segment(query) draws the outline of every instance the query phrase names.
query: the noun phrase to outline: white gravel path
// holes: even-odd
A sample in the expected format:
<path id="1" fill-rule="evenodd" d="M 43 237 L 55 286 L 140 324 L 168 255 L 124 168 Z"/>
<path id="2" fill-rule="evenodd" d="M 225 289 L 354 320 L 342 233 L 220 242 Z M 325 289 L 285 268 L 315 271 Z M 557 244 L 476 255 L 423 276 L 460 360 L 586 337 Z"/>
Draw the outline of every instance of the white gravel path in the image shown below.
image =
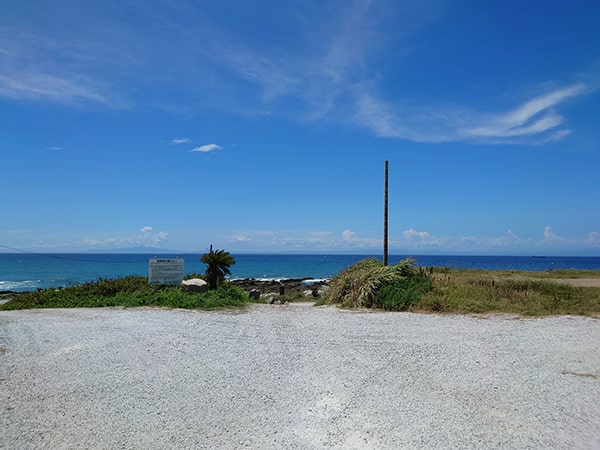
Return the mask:
<path id="1" fill-rule="evenodd" d="M 0 449 L 126 449 L 257 448 L 309 449 L 332 448 L 600 448 L 600 319 L 578 317 L 516 318 L 509 316 L 455 316 L 345 311 L 330 307 L 252 305 L 243 312 L 205 312 L 156 309 L 73 309 L 0 312 Z"/>

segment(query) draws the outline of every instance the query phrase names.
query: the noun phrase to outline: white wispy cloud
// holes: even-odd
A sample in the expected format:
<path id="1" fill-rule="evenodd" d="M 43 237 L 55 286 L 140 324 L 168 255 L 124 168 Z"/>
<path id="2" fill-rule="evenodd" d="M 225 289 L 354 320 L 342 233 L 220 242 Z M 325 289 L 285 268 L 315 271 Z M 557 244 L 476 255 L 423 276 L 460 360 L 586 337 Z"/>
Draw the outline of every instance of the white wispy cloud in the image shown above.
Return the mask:
<path id="1" fill-rule="evenodd" d="M 159 245 L 163 242 L 168 239 L 168 233 L 163 231 L 155 232 L 153 231 L 153 227 L 149 226 L 145 226 L 140 229 L 140 236 L 136 239 L 135 243 L 145 245 Z"/>
<path id="2" fill-rule="evenodd" d="M 416 106 L 408 107 L 399 102 L 393 103 L 382 100 L 373 93 L 371 85 L 357 85 L 356 94 L 356 111 L 353 122 L 370 130 L 382 137 L 402 138 L 419 142 L 441 142 L 518 143 L 543 143 L 560 140 L 570 134 L 572 130 L 559 128 L 566 120 L 556 111 L 562 104 L 573 98 L 589 93 L 591 90 L 581 82 L 565 88 L 553 90 L 532 98 L 506 112 L 477 111 L 466 105 L 444 106 Z"/>
<path id="3" fill-rule="evenodd" d="M 145 226 L 140 229 L 140 233 L 143 235 L 147 235 L 152 232 L 153 228 L 154 227 L 149 226 Z"/>
<path id="4" fill-rule="evenodd" d="M 587 239 L 586 238 L 586 243 L 593 245 L 600 246 L 600 232 L 595 232 L 595 231 L 589 233 Z"/>
<path id="5" fill-rule="evenodd" d="M 381 247 L 383 240 L 378 238 L 364 237 L 358 236 L 357 233 L 349 229 L 347 229 L 342 232 L 341 237 L 342 237 L 341 242 L 337 242 L 333 241 L 333 244 L 339 248 L 366 249 Z"/>
<path id="6" fill-rule="evenodd" d="M 224 34 L 214 49 L 227 67 L 261 90 L 265 109 L 284 100 L 295 100 L 297 118 L 308 121 L 323 120 L 340 121 L 360 126 L 379 136 L 435 143 L 445 142 L 516 143 L 542 144 L 562 139 L 572 132 L 564 127 L 566 120 L 557 110 L 567 101 L 590 92 L 590 87 L 581 82 L 561 88 L 548 88 L 541 95 L 536 87 L 531 90 L 536 92 L 520 103 L 497 110 L 479 110 L 467 104 L 426 104 L 414 99 L 390 98 L 381 89 L 385 77 L 369 68 L 385 50 L 385 39 L 376 32 L 384 14 L 371 2 L 350 2 L 338 12 L 337 20 L 329 19 L 328 33 L 319 34 L 320 43 L 306 42 L 307 51 L 303 54 L 269 54 L 262 50 L 241 45 Z M 498 95 L 510 95 L 510 92 L 499 92 Z"/>
<path id="7" fill-rule="evenodd" d="M 222 147 L 216 144 L 207 144 L 197 147 L 190 151 L 193 152 L 199 152 L 204 153 L 221 150 L 223 148 Z"/>
<path id="8" fill-rule="evenodd" d="M 235 235 L 230 238 L 230 242 L 235 243 L 249 243 L 253 240 L 249 237 L 250 236 L 237 234 L 238 235 Z"/>
<path id="9" fill-rule="evenodd" d="M 569 238 L 561 236 L 554 232 L 551 226 L 546 226 L 543 230 L 540 237 L 523 237 L 511 230 L 499 236 L 478 236 L 474 235 L 452 236 L 439 236 L 426 231 L 418 231 L 412 228 L 402 232 L 400 240 L 394 241 L 394 246 L 411 251 L 429 251 L 434 250 L 448 252 L 471 252 L 476 253 L 489 252 L 510 253 L 515 254 L 539 251 L 548 251 L 582 250 L 587 251 L 600 248 L 600 233 L 593 231 L 583 238 Z"/>
<path id="10" fill-rule="evenodd" d="M 357 241 L 356 240 L 356 233 L 350 230 L 344 230 L 342 233 L 342 237 L 344 241 L 349 242 Z"/>
<path id="11" fill-rule="evenodd" d="M 574 243 L 574 240 L 570 239 L 560 236 L 554 232 L 550 226 L 546 226 L 543 233 L 544 239 L 540 243 L 540 245 L 555 244 L 565 244 Z"/>
<path id="12" fill-rule="evenodd" d="M 263 251 L 308 251 L 321 252 L 326 251 L 365 250 L 370 251 L 374 248 L 380 248 L 382 243 L 381 239 L 367 237 L 363 238 L 351 230 L 345 230 L 340 233 L 331 231 L 281 230 L 239 230 L 227 231 L 216 232 L 215 240 L 228 243 L 233 247 L 259 249 Z"/>
<path id="13" fill-rule="evenodd" d="M 296 99 L 302 107 L 296 109 L 299 118 L 309 121 L 326 119 L 359 125 L 379 136 L 412 140 L 418 142 L 455 142 L 541 144 L 560 140 L 569 135 L 572 130 L 564 128 L 566 120 L 558 110 L 569 100 L 594 91 L 587 83 L 579 82 L 560 88 L 548 88 L 540 94 L 538 87 L 531 87 L 531 94 L 519 103 L 492 110 L 478 109 L 468 104 L 435 104 L 397 97 L 392 100 L 383 92 L 379 92 L 385 77 L 367 68 L 381 53 L 385 40 L 376 33 L 381 14 L 377 14 L 372 2 L 350 2 L 339 13 L 337 21 L 330 24 L 330 34 L 321 34 L 321 45 L 308 45 L 308 53 L 301 55 L 273 56 L 256 49 L 230 46 L 225 53 L 230 68 L 244 76 L 247 81 L 259 87 L 263 93 L 262 100 L 268 105 L 282 99 Z M 512 92 L 497 92 L 498 96 L 510 96 Z"/>
<path id="14" fill-rule="evenodd" d="M 62 244 L 69 247 L 88 249 L 95 249 L 108 250 L 117 248 L 137 246 L 145 246 L 160 247 L 168 238 L 169 234 L 163 231 L 155 232 L 153 226 L 143 226 L 137 233 L 133 232 L 127 232 L 123 235 L 119 236 L 97 237 L 88 237 L 73 243 Z"/>
<path id="15" fill-rule="evenodd" d="M 120 30 L 122 24 L 114 20 L 117 16 L 108 17 L 105 10 L 90 5 L 83 14 L 78 5 L 68 5 L 58 2 L 51 10 L 30 13 L 26 19 L 18 18 L 15 22 L 20 25 L 0 25 L 0 41 L 3 47 L 0 57 L 0 97 L 24 101 L 48 102 L 74 106 L 89 105 L 101 105 L 112 108 L 128 108 L 130 104 L 126 96 L 117 94 L 117 86 L 124 78 L 123 74 L 130 72 L 135 65 L 135 54 L 130 52 L 129 46 Z M 111 26 L 98 26 L 109 22 Z M 6 22 L 11 23 L 10 16 Z"/>
<path id="16" fill-rule="evenodd" d="M 427 231 L 419 231 L 411 228 L 401 232 L 401 237 L 398 241 L 394 241 L 395 246 L 406 249 L 410 251 L 457 251 L 461 252 L 470 251 L 477 252 L 493 249 L 500 251 L 505 248 L 509 248 L 518 249 L 526 245 L 532 243 L 520 238 L 510 230 L 504 235 L 496 237 L 476 236 L 472 235 L 462 236 L 439 236 Z"/>
<path id="17" fill-rule="evenodd" d="M 433 235 L 426 231 L 418 231 L 412 228 L 411 228 L 402 232 L 402 244 L 411 248 L 431 248 L 440 247 L 447 243 L 447 238 L 443 238 Z"/>
<path id="18" fill-rule="evenodd" d="M 66 104 L 93 103 L 98 103 L 111 106 L 122 106 L 104 94 L 89 80 L 83 78 L 73 79 L 47 74 L 19 72 L 8 75 L 0 74 L 0 96 L 19 100 L 42 101 L 49 101 Z"/>
<path id="19" fill-rule="evenodd" d="M 543 229 L 538 236 L 524 237 L 511 230 L 497 236 L 467 235 L 442 235 L 427 231 L 410 228 L 400 232 L 390 234 L 389 247 L 394 252 L 419 254 L 433 252 L 450 254 L 459 253 L 488 254 L 534 254 L 538 252 L 548 253 L 555 251 L 561 253 L 567 251 L 587 252 L 600 249 L 600 232 L 592 231 L 586 237 L 568 238 L 558 235 L 548 226 Z M 220 231 L 215 238 L 216 241 L 226 242 L 234 248 L 246 249 L 250 248 L 265 251 L 338 251 L 379 252 L 382 247 L 382 238 L 370 235 L 362 236 L 349 228 L 339 232 L 328 231 L 274 230 L 252 230 Z"/>
<path id="20" fill-rule="evenodd" d="M 554 231 L 551 226 L 547 226 L 531 237 L 523 237 L 510 229 L 498 236 L 464 235 L 443 235 L 428 231 L 411 228 L 390 235 L 389 247 L 392 252 L 418 255 L 433 252 L 443 254 L 471 253 L 476 254 L 535 254 L 539 252 L 544 254 L 585 253 L 597 253 L 600 249 L 600 231 L 591 231 L 586 236 L 576 237 L 564 237 Z M 229 230 L 205 230 L 203 233 L 208 241 L 225 243 L 232 251 L 305 251 L 322 252 L 353 251 L 368 253 L 378 253 L 382 248 L 382 239 L 371 235 L 363 236 L 349 229 L 340 231 L 270 230 Z M 111 249 L 134 246 L 146 246 L 161 247 L 172 239 L 170 234 L 164 231 L 157 231 L 151 226 L 145 226 L 140 229 L 113 235 L 88 235 L 75 239 L 64 240 L 65 235 L 54 236 L 46 234 L 35 240 L 36 244 L 26 246 L 30 249 L 73 251 L 92 249 Z M 193 245 L 198 230 L 194 230 L 186 237 L 176 236 L 180 243 L 180 248 Z"/>
<path id="21" fill-rule="evenodd" d="M 192 139 L 188 138 L 175 138 L 170 141 L 170 143 L 173 145 L 177 145 L 191 143 L 192 141 Z"/>
<path id="22" fill-rule="evenodd" d="M 47 147 L 47 150 L 56 151 L 60 151 L 64 149 L 64 147 L 62 146 L 50 146 L 52 147 Z"/>
<path id="23" fill-rule="evenodd" d="M 412 34 L 438 8 L 427 2 L 418 7 L 396 2 L 353 0 L 327 3 L 321 6 L 297 5 L 285 18 L 298 15 L 286 44 L 266 46 L 237 34 L 239 30 L 220 26 L 200 3 L 188 1 L 158 3 L 155 8 L 146 8 L 141 0 L 131 0 L 127 6 L 140 12 L 134 24 L 122 8 L 109 13 L 102 7 L 86 6 L 85 14 L 70 13 L 81 20 L 72 23 L 65 20 L 71 16 L 60 8 L 48 12 L 52 20 L 32 21 L 26 31 L 0 27 L 0 97 L 33 101 L 48 101 L 71 105 L 96 104 L 121 108 L 135 103 L 160 107 L 168 111 L 194 110 L 198 104 L 236 114 L 256 114 L 282 116 L 301 122 L 321 121 L 361 127 L 378 136 L 423 142 L 532 143 L 539 144 L 561 140 L 571 133 L 561 109 L 568 101 L 591 92 L 590 82 L 579 82 L 560 88 L 547 88 L 542 94 L 535 88 L 517 104 L 482 110 L 467 104 L 436 104 L 409 97 L 410 87 L 394 86 L 394 96 L 385 91 L 386 77 L 385 67 L 390 56 L 398 57 L 416 50 Z M 208 152 L 221 149 L 215 143 L 194 148 L 193 152 Z M 176 138 L 169 142 L 174 145 L 192 143 L 190 138 Z M 177 92 L 172 98 L 165 98 L 163 92 Z M 511 92 L 497 92 L 496 96 L 511 96 Z M 104 26 L 109 19 L 111 27 Z"/>
<path id="24" fill-rule="evenodd" d="M 32 243 L 26 246 L 34 251 L 57 251 L 72 252 L 94 250 L 111 250 L 126 247 L 145 246 L 162 247 L 169 238 L 169 233 L 162 231 L 155 232 L 153 226 L 145 226 L 137 230 L 132 230 L 115 233 L 87 232 L 79 233 L 79 236 L 74 237 L 72 232 L 68 234 L 60 233 L 49 233 L 45 231 L 38 238 L 32 239 Z"/>
<path id="25" fill-rule="evenodd" d="M 482 125 L 467 128 L 461 131 L 467 136 L 479 137 L 504 138 L 537 135 L 560 126 L 565 120 L 554 109 L 565 101 L 582 94 L 586 91 L 586 87 L 581 82 L 563 89 L 557 89 L 527 101 L 509 112 L 492 115 L 487 117 Z M 555 137 L 563 137 L 569 130 L 563 130 Z"/>

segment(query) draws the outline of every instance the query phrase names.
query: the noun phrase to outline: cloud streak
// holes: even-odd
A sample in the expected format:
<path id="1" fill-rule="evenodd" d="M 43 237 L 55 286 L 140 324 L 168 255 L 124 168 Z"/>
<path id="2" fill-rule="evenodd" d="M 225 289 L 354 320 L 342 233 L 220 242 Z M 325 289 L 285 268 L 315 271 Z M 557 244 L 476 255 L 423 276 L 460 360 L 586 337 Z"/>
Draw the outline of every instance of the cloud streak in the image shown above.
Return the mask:
<path id="1" fill-rule="evenodd" d="M 190 151 L 192 152 L 207 153 L 220 150 L 222 149 L 222 147 L 216 144 L 208 144 L 197 147 Z"/>
<path id="2" fill-rule="evenodd" d="M 399 138 L 422 142 L 439 143 L 444 142 L 511 143 L 543 143 L 562 139 L 570 134 L 571 130 L 558 128 L 566 122 L 564 118 L 555 110 L 569 100 L 590 92 L 589 88 L 581 82 L 562 89 L 556 89 L 530 99 L 506 112 L 491 112 L 473 110 L 466 106 L 440 107 L 419 107 L 407 108 L 399 104 L 393 104 L 380 100 L 365 87 L 356 91 L 356 114 L 353 119 L 354 123 L 372 131 L 378 136 Z"/>
<path id="3" fill-rule="evenodd" d="M 94 87 L 90 80 L 83 79 L 70 79 L 47 74 L 33 73 L 14 73 L 9 76 L 0 74 L 0 96 L 18 100 L 39 101 L 47 101 L 66 104 L 97 103 L 113 107 L 121 106 Z"/>
<path id="4" fill-rule="evenodd" d="M 584 238 L 569 238 L 558 235 L 553 231 L 551 226 L 545 226 L 540 237 L 521 237 L 511 230 L 502 235 L 493 237 L 468 235 L 469 236 L 437 236 L 425 231 L 410 229 L 404 231 L 400 240 L 394 242 L 394 246 L 412 251 L 438 251 L 451 252 L 455 251 L 463 253 L 468 252 L 480 253 L 484 252 L 503 253 L 511 252 L 515 254 L 532 253 L 537 250 L 545 252 L 570 250 L 587 251 L 600 249 L 600 233 L 595 231 L 591 232 Z"/>
<path id="5" fill-rule="evenodd" d="M 174 138 L 176 139 L 172 139 L 170 143 L 173 145 L 177 145 L 190 143 L 193 141 L 189 138 Z"/>
<path id="6" fill-rule="evenodd" d="M 600 232 L 593 231 L 583 238 L 566 238 L 555 233 L 549 225 L 536 236 L 524 237 L 508 229 L 504 234 L 496 236 L 459 235 L 455 236 L 440 235 L 427 231 L 410 228 L 398 233 L 390 233 L 389 249 L 397 254 L 426 254 L 430 253 L 449 254 L 469 253 L 474 254 L 523 254 L 576 252 L 583 253 L 600 250 Z M 361 236 L 350 229 L 346 229 L 341 232 L 326 231 L 314 232 L 286 230 L 274 231 L 241 230 L 231 231 L 221 231 L 216 239 L 228 243 L 235 249 L 244 249 L 248 246 L 263 251 L 284 251 L 288 250 L 341 252 L 356 251 L 360 253 L 379 254 L 382 248 L 382 239 L 370 236 Z"/>
<path id="7" fill-rule="evenodd" d="M 547 254 L 551 255 L 568 254 L 597 254 L 600 249 L 600 231 L 592 231 L 583 237 L 564 237 L 555 232 L 551 226 L 545 226 L 535 237 L 523 237 L 510 230 L 498 236 L 456 235 L 458 236 L 440 235 L 427 231 L 410 228 L 397 233 L 391 232 L 389 244 L 390 251 L 394 254 L 499 254 L 518 255 Z M 352 252 L 368 254 L 380 254 L 382 247 L 382 239 L 370 236 L 362 236 L 348 228 L 342 231 L 260 230 L 203 230 L 208 241 L 225 243 L 231 251 L 257 251 Z M 127 232 L 120 236 L 114 235 L 101 237 L 89 236 L 76 240 L 63 241 L 60 237 L 48 239 L 48 234 L 35 245 L 26 247 L 30 249 L 77 251 L 93 249 L 110 249 L 133 246 L 148 246 L 161 247 L 168 241 L 176 240 L 175 248 L 189 248 L 194 246 L 197 229 L 186 233 L 187 237 L 174 235 L 163 231 L 156 232 L 152 226 L 145 226 L 135 232 Z M 18 230 L 19 234 L 27 234 L 31 232 Z"/>
<path id="8" fill-rule="evenodd" d="M 594 89 L 580 81 L 562 88 L 548 89 L 542 94 L 530 94 L 528 99 L 519 104 L 495 111 L 476 109 L 467 104 L 439 105 L 404 99 L 382 100 L 389 97 L 385 92 L 379 92 L 384 76 L 366 69 L 385 51 L 386 40 L 376 32 L 385 14 L 377 13 L 372 2 L 354 2 L 341 9 L 335 21 L 330 18 L 329 34 L 320 35 L 320 44 L 307 43 L 308 52 L 302 55 L 272 55 L 256 49 L 236 46 L 225 35 L 221 41 L 223 60 L 229 69 L 241 75 L 250 85 L 254 85 L 262 91 L 261 99 L 265 109 L 282 101 L 296 100 L 301 107 L 295 109 L 296 118 L 307 122 L 321 120 L 348 123 L 362 127 L 381 137 L 405 139 L 420 142 L 468 142 L 484 144 L 508 143 L 513 144 L 542 144 L 562 139 L 571 134 L 571 130 L 563 127 L 566 120 L 558 111 L 567 101 L 590 93 Z M 507 95 L 511 92 L 500 92 L 499 95 Z M 279 114 L 287 113 L 278 109 Z"/>
<path id="9" fill-rule="evenodd" d="M 145 226 L 140 229 L 140 235 L 134 242 L 137 244 L 155 246 L 160 246 L 168 237 L 168 233 L 164 232 L 165 231 L 155 232 L 153 231 L 153 227 L 149 226 Z"/>
<path id="10" fill-rule="evenodd" d="M 241 31 L 212 17 L 203 6 L 192 2 L 160 2 L 152 9 L 141 7 L 144 3 L 132 0 L 130 7 L 139 6 L 140 18 L 133 24 L 123 8 L 110 12 L 89 6 L 78 23 L 65 22 L 71 16 L 58 8 L 50 13 L 52 20 L 31 19 L 28 29 L 0 27 L 0 97 L 30 101 L 46 101 L 72 105 L 97 104 L 117 108 L 139 106 L 194 111 L 198 105 L 237 114 L 257 114 L 290 118 L 301 123 L 319 121 L 346 126 L 358 126 L 378 136 L 431 143 L 452 142 L 538 144 L 560 140 L 572 133 L 565 125 L 567 120 L 558 110 L 569 101 L 594 91 L 588 83 L 579 82 L 530 95 L 519 104 L 505 106 L 503 110 L 481 110 L 469 104 L 434 104 L 430 101 L 409 99 L 410 86 L 395 87 L 393 96 L 383 86 L 397 82 L 386 77 L 385 67 L 390 54 L 401 55 L 415 51 L 413 42 L 415 31 L 429 24 L 432 6 L 410 7 L 393 2 L 357 1 L 335 2 L 316 8 L 307 4 L 285 12 L 285 19 L 298 28 L 291 28 L 291 38 L 282 46 L 264 45 L 251 39 L 244 39 Z M 192 143 L 187 137 L 171 140 L 172 145 Z M 192 151 L 205 152 L 220 149 L 201 146 Z M 163 93 L 176 91 L 178 95 L 165 99 Z M 110 30 L 101 25 L 110 20 Z M 47 22 L 55 25 L 46 30 Z M 512 94 L 498 91 L 499 96 Z"/>
<path id="11" fill-rule="evenodd" d="M 564 122 L 564 118 L 555 112 L 554 108 L 572 98 L 582 95 L 586 90 L 585 84 L 578 83 L 563 89 L 555 90 L 534 98 L 506 113 L 491 116 L 482 125 L 463 130 L 464 135 L 479 138 L 507 138 L 524 136 L 537 135 L 558 127 Z M 561 138 L 567 130 L 562 130 Z"/>

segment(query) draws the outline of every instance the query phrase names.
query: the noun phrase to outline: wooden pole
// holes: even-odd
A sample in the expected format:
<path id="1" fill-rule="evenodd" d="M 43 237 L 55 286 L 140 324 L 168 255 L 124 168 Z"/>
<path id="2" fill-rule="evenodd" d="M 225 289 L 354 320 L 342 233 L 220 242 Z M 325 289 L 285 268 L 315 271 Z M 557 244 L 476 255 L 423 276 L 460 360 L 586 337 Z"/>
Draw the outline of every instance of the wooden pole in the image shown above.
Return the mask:
<path id="1" fill-rule="evenodd" d="M 388 266 L 388 159 L 385 162 L 385 173 L 384 196 L 384 225 L 383 256 L 383 262 L 384 266 Z"/>

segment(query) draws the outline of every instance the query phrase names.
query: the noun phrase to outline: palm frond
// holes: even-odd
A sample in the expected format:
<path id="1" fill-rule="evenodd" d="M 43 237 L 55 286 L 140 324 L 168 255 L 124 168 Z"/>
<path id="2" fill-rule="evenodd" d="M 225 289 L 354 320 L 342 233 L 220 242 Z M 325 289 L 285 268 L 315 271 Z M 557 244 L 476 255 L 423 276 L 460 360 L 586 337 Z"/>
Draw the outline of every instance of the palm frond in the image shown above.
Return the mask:
<path id="1" fill-rule="evenodd" d="M 223 250 L 213 250 L 212 245 L 211 246 L 209 252 L 201 256 L 201 262 L 207 265 L 205 274 L 208 282 L 211 289 L 215 289 L 217 287 L 218 283 L 224 281 L 226 275 L 231 274 L 230 266 L 235 264 L 235 259 L 230 253 Z"/>

